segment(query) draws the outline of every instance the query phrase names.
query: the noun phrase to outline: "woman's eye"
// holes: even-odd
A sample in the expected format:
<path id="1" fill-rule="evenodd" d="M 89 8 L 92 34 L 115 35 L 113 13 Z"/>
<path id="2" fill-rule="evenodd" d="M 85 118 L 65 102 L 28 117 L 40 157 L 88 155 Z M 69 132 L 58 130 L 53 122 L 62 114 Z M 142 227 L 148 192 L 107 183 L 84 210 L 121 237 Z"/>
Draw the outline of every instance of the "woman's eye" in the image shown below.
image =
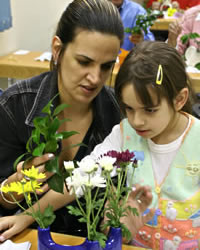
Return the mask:
<path id="1" fill-rule="evenodd" d="M 89 61 L 79 60 L 78 59 L 78 63 L 81 65 L 86 66 L 89 64 Z"/>
<path id="2" fill-rule="evenodd" d="M 105 70 L 110 70 L 113 66 L 113 64 L 104 64 L 101 66 L 102 70 L 107 71 Z"/>

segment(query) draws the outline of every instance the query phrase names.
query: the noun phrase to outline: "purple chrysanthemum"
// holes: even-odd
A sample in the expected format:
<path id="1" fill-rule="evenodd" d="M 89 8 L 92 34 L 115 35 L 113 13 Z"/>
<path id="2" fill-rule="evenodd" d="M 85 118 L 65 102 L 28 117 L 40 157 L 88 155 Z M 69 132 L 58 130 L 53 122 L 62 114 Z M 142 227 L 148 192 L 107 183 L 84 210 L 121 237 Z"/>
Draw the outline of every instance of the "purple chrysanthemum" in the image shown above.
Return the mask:
<path id="1" fill-rule="evenodd" d="M 113 150 L 109 151 L 105 154 L 103 155 L 113 157 L 117 159 L 116 162 L 117 167 L 120 167 L 125 166 L 130 163 L 132 162 L 133 164 L 137 164 L 137 161 L 134 156 L 135 156 L 134 152 L 131 152 L 128 150 L 122 152 L 118 152 L 116 151 Z"/>

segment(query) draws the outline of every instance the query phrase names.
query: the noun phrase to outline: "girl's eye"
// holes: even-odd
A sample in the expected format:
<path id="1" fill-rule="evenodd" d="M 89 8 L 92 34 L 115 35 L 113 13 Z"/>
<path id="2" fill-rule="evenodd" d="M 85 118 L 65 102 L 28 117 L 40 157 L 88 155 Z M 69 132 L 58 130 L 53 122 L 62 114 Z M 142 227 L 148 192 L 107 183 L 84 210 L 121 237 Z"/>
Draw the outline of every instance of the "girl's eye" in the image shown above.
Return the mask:
<path id="1" fill-rule="evenodd" d="M 128 111 L 132 111 L 133 110 L 130 106 L 124 105 L 124 110 Z"/>
<path id="2" fill-rule="evenodd" d="M 153 108 L 145 108 L 145 111 L 149 113 L 153 113 L 157 111 L 157 109 Z"/>

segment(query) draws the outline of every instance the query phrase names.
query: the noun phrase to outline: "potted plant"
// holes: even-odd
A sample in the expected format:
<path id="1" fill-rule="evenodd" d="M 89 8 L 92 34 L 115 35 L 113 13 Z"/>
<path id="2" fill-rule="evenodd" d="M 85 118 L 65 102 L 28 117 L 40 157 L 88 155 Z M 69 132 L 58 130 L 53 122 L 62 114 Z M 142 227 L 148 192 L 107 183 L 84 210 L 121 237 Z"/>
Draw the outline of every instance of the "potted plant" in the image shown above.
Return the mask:
<path id="1" fill-rule="evenodd" d="M 134 27 L 130 28 L 125 28 L 125 32 L 132 34 L 142 34 L 144 32 L 146 35 L 148 31 L 148 28 L 152 26 L 157 18 L 162 17 L 162 11 L 154 12 L 149 9 L 147 9 L 147 13 L 143 15 L 138 15 L 136 21 L 136 25 Z"/>
<path id="2" fill-rule="evenodd" d="M 87 230 L 88 234 L 87 238 L 91 241 L 98 241 L 103 249 L 112 249 L 121 250 L 122 236 L 129 240 L 131 239 L 131 234 L 128 229 L 120 220 L 122 217 L 127 216 L 129 212 L 134 215 L 138 215 L 136 207 L 135 209 L 127 205 L 128 198 L 131 188 L 126 186 L 126 181 L 129 166 L 134 170 L 137 166 L 137 160 L 142 160 L 143 160 L 143 153 L 137 154 L 137 159 L 136 158 L 136 153 L 127 151 L 123 152 L 109 151 L 96 162 L 89 158 L 84 159 L 78 163 L 78 168 L 75 167 L 73 162 L 65 162 L 65 167 L 70 175 L 66 180 L 67 185 L 71 193 L 75 193 L 78 207 L 68 206 L 70 213 L 79 217 L 79 221 L 87 224 Z M 101 226 L 101 230 L 105 231 L 109 227 L 111 235 L 110 233 L 107 243 L 105 235 L 97 231 L 97 226 L 102 218 L 103 214 L 106 218 Z M 86 207 L 85 209 L 79 201 L 79 196 L 83 196 L 86 202 Z M 104 194 L 98 192 L 101 187 L 105 187 Z M 112 179 L 113 173 L 116 173 L 116 179 Z M 96 187 L 94 195 L 92 195 L 92 190 Z M 106 201 L 106 205 L 104 205 Z"/>
<path id="3" fill-rule="evenodd" d="M 194 46 L 190 46 L 186 49 L 184 57 L 185 57 L 186 63 L 189 67 L 190 66 L 197 68 L 199 71 L 200 69 L 200 40 L 197 40 L 200 38 L 200 34 L 196 33 L 190 33 L 183 35 L 181 38 L 181 40 L 183 44 L 187 44 L 188 43 L 190 39 L 194 41 L 195 44 L 196 42 L 196 47 Z"/>
<path id="4" fill-rule="evenodd" d="M 134 27 L 125 27 L 124 31 L 129 34 L 130 34 L 130 39 L 133 43 L 135 38 L 144 34 L 147 34 L 148 30 L 148 28 L 152 26 L 157 18 L 162 17 L 163 15 L 161 11 L 153 11 L 149 9 L 147 9 L 147 13 L 143 15 L 137 15 L 136 22 Z M 122 64 L 126 56 L 128 55 L 129 51 L 125 50 L 121 48 L 120 51 L 121 52 L 119 55 L 119 61 L 120 65 Z"/>
<path id="5" fill-rule="evenodd" d="M 24 213 L 34 218 L 38 224 L 38 250 L 73 249 L 85 249 L 100 250 L 105 249 L 114 250 L 121 250 L 122 242 L 122 235 L 130 240 L 131 234 L 124 224 L 119 220 L 124 216 L 130 213 L 137 215 L 137 210 L 131 207 L 126 204 L 131 188 L 126 186 L 126 179 L 129 167 L 135 169 L 137 166 L 137 160 L 143 160 L 133 152 L 126 151 L 122 152 L 110 151 L 102 157 L 96 162 L 90 159 L 84 159 L 80 162 L 64 162 L 65 170 L 60 171 L 58 163 L 59 151 L 60 153 L 59 144 L 61 140 L 76 133 L 75 131 L 57 133 L 60 124 L 65 121 L 60 121 L 57 116 L 68 105 L 60 105 L 52 112 L 52 100 L 42 109 L 46 116 L 42 117 L 38 117 L 34 119 L 35 128 L 27 143 L 27 153 L 22 155 L 16 160 L 15 165 L 25 156 L 28 155 L 26 162 L 34 157 L 42 155 L 43 153 L 50 152 L 56 155 L 55 160 L 51 162 L 47 165 L 47 171 L 53 170 L 60 178 L 59 182 L 64 182 L 66 177 L 66 183 L 70 193 L 74 193 L 77 201 L 78 207 L 68 206 L 71 214 L 79 216 L 79 221 L 87 224 L 87 238 L 84 243 L 78 246 L 66 246 L 58 245 L 52 240 L 49 227 L 55 218 L 52 207 L 48 206 L 43 213 L 41 212 L 37 192 L 42 192 L 41 188 L 42 182 L 37 181 L 46 178 L 44 174 L 38 173 L 38 169 L 33 166 L 31 169 L 23 169 L 21 170 L 24 177 L 20 182 L 16 182 L 1 186 L 1 192 L 10 194 L 15 202 L 20 206 Z M 22 193 L 29 208 L 28 212 L 14 197 L 12 192 L 17 192 L 19 196 Z M 108 237 L 97 229 L 101 219 L 105 213 L 106 221 L 102 227 L 102 231 L 108 227 L 111 229 Z M 113 171 L 116 172 L 117 184 L 111 178 Z M 85 198 L 85 206 L 78 200 L 81 195 Z M 36 200 L 38 209 L 34 209 L 33 204 Z M 105 192 L 99 192 L 101 188 L 105 188 Z M 50 187 L 60 191 L 52 185 Z M 107 204 L 104 209 L 105 201 Z"/>

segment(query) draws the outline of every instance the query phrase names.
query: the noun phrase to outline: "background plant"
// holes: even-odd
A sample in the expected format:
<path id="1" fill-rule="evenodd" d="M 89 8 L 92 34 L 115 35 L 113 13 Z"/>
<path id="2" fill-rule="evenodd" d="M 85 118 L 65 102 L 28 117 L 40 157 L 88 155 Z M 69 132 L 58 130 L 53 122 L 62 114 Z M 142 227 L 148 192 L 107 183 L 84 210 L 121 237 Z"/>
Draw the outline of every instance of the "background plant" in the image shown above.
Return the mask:
<path id="1" fill-rule="evenodd" d="M 136 25 L 132 28 L 125 28 L 125 32 L 127 33 L 136 34 L 141 34 L 142 32 L 143 31 L 146 35 L 148 31 L 148 28 L 152 26 L 157 18 L 162 16 L 163 15 L 162 12 L 155 13 L 148 9 L 146 14 L 142 15 L 138 15 L 136 21 Z"/>
<path id="2" fill-rule="evenodd" d="M 66 177 L 66 172 L 62 170 L 59 166 L 59 157 L 61 145 L 61 141 L 74 135 L 79 132 L 73 131 L 69 131 L 57 132 L 62 123 L 70 121 L 71 120 L 67 118 L 62 120 L 59 120 L 58 116 L 63 110 L 70 105 L 64 104 L 59 105 L 54 109 L 53 102 L 57 95 L 52 99 L 48 103 L 42 110 L 43 115 L 41 117 L 37 117 L 33 119 L 34 128 L 30 137 L 26 145 L 26 152 L 18 157 L 14 164 L 15 169 L 20 161 L 25 158 L 24 166 L 31 160 L 35 157 L 41 156 L 46 153 L 52 153 L 56 156 L 53 159 L 48 161 L 45 165 L 46 171 L 52 172 L 55 174 L 47 181 L 50 188 L 58 192 L 63 193 L 63 189 L 64 181 Z M 76 146 L 81 144 L 71 145 L 71 147 Z"/>
<path id="3" fill-rule="evenodd" d="M 44 211 L 45 212 L 41 212 L 40 205 L 39 200 L 38 202 L 37 192 L 41 192 L 43 191 L 41 188 L 42 183 L 38 181 L 46 177 L 44 173 L 38 173 L 38 169 L 33 166 L 31 167 L 33 168 L 26 170 L 21 170 L 22 174 L 24 174 L 25 178 L 24 178 L 20 181 L 11 183 L 3 186 L 1 188 L 1 192 L 9 194 L 12 198 L 12 199 L 24 212 L 24 214 L 28 215 L 33 217 L 40 227 L 41 228 L 45 228 L 52 224 L 55 219 L 56 215 L 55 217 L 53 210 L 53 207 L 49 205 L 48 206 Z M 13 194 L 13 192 L 17 192 L 18 196 L 19 195 L 23 194 L 27 205 L 28 205 L 29 209 L 27 212 L 27 208 L 24 208 L 19 201 L 18 202 Z M 37 209 L 34 209 L 32 199 L 32 192 L 37 202 Z"/>
<path id="4" fill-rule="evenodd" d="M 200 38 L 200 34 L 199 34 L 195 32 L 193 33 L 184 34 L 181 38 L 181 42 L 184 44 L 187 44 L 188 43 L 190 39 L 194 40 L 194 41 L 197 45 L 197 52 L 200 53 L 200 40 L 197 39 Z M 195 67 L 200 70 L 200 62 L 196 64 Z"/>

